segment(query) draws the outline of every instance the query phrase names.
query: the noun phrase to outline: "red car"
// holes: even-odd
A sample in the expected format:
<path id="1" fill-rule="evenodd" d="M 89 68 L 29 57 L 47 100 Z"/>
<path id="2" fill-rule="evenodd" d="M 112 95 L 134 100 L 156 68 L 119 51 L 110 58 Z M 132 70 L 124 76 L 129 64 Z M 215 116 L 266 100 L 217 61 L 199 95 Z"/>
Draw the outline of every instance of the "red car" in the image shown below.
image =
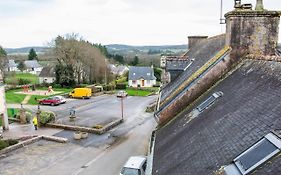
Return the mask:
<path id="1" fill-rule="evenodd" d="M 47 104 L 45 105 L 52 105 L 50 106 L 59 105 L 61 103 L 60 99 L 57 97 L 50 97 L 43 99 L 39 100 L 39 104 L 43 105 Z"/>

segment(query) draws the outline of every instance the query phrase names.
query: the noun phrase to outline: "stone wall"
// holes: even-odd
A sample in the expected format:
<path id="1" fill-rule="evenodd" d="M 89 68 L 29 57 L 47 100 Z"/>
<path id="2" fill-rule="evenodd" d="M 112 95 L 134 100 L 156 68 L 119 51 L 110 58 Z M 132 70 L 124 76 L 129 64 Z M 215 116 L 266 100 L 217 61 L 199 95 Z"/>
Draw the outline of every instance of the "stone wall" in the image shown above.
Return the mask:
<path id="1" fill-rule="evenodd" d="M 259 55 L 275 55 L 275 49 L 278 43 L 279 23 L 280 16 L 280 12 L 274 11 L 263 11 L 241 10 L 236 10 L 230 12 L 225 15 L 226 19 L 226 45 L 230 46 L 234 50 L 241 50 L 245 51 L 250 54 Z"/>

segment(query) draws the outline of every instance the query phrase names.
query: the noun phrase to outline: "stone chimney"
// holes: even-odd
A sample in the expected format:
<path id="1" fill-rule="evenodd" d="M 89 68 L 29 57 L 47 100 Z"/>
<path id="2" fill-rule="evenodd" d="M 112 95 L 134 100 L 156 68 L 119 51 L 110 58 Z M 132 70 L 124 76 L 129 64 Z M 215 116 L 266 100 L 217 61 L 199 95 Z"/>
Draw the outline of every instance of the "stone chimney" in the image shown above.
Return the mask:
<path id="1" fill-rule="evenodd" d="M 208 38 L 208 36 L 189 36 L 188 39 L 188 49 L 190 49 L 191 48 L 199 42 Z"/>
<path id="2" fill-rule="evenodd" d="M 236 50 L 242 53 L 248 54 L 261 55 L 275 55 L 275 49 L 277 45 L 278 41 L 279 25 L 280 15 L 281 13 L 278 11 L 268 11 L 264 10 L 262 0 L 257 0 L 256 10 L 246 9 L 240 8 L 242 9 L 237 9 L 237 8 L 233 11 L 229 12 L 225 14 L 226 22 L 226 44 Z"/>

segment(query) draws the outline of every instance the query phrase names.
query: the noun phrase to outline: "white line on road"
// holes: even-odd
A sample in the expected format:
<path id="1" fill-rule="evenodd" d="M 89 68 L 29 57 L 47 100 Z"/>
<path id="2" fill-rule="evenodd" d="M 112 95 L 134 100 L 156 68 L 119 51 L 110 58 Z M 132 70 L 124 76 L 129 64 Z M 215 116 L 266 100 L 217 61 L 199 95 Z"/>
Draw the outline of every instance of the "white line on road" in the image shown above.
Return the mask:
<path id="1" fill-rule="evenodd" d="M 81 168 L 72 174 L 72 175 L 76 175 L 80 174 L 83 170 L 88 167 L 100 158 L 104 155 L 105 155 L 106 151 L 104 151 L 101 153 L 94 159 L 85 164 L 83 167 L 85 167 L 85 168 Z"/>

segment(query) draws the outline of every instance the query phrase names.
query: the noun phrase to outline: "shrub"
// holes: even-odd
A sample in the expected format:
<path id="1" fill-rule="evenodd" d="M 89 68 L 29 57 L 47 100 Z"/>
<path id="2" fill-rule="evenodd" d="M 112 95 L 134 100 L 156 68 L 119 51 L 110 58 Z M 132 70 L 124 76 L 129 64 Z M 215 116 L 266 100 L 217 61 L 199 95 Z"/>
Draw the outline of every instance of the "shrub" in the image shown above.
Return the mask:
<path id="1" fill-rule="evenodd" d="M 123 83 L 127 81 L 127 77 L 121 77 L 117 80 L 116 81 L 117 84 Z"/>
<path id="2" fill-rule="evenodd" d="M 116 84 L 116 89 L 120 90 L 125 89 L 126 89 L 126 84 L 122 83 L 118 84 Z"/>
<path id="3" fill-rule="evenodd" d="M 27 123 L 31 123 L 30 122 L 32 118 L 32 113 L 28 111 L 25 111 L 26 119 Z M 20 112 L 17 113 L 15 118 L 18 119 L 20 119 Z"/>
<path id="4" fill-rule="evenodd" d="M 113 85 L 103 85 L 104 92 L 105 91 L 113 91 L 115 88 L 115 86 Z"/>
<path id="5" fill-rule="evenodd" d="M 18 84 L 20 85 L 24 85 L 29 84 L 32 82 L 30 80 L 26 79 L 19 78 L 18 80 Z"/>
<path id="6" fill-rule="evenodd" d="M 50 111 L 41 111 L 40 116 L 40 124 L 44 126 L 45 125 L 50 122 L 54 121 L 55 119 L 55 113 L 54 113 Z"/>
<path id="7" fill-rule="evenodd" d="M 0 150 L 1 150 L 12 145 L 14 145 L 18 143 L 18 140 L 14 140 L 10 139 L 8 140 L 0 140 Z"/>
<path id="8" fill-rule="evenodd" d="M 1 150 L 9 146 L 10 145 L 6 142 L 8 141 L 0 140 L 0 150 Z"/>

